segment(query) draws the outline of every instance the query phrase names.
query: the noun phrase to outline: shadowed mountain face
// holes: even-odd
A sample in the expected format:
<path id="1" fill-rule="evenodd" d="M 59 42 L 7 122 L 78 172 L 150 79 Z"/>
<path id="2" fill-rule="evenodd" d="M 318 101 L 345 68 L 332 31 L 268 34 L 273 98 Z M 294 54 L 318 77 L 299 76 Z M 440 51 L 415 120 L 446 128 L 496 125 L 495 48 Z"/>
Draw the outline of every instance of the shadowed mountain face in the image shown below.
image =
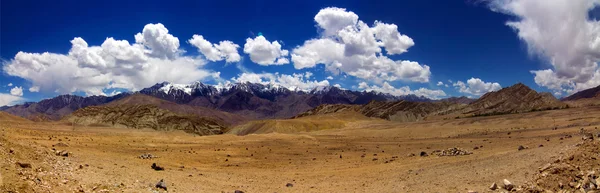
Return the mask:
<path id="1" fill-rule="evenodd" d="M 291 90 L 275 85 L 266 85 L 250 83 L 239 83 L 220 86 L 207 85 L 199 82 L 188 84 L 173 84 L 165 82 L 140 90 L 138 93 L 164 100 L 172 103 L 159 102 L 160 105 L 155 104 L 156 100 L 138 99 L 149 104 L 154 104 L 159 107 L 179 113 L 181 109 L 191 109 L 180 105 L 187 105 L 200 108 L 194 112 L 190 110 L 181 110 L 185 113 L 199 114 L 199 111 L 209 109 L 227 112 L 238 115 L 219 113 L 214 117 L 218 119 L 233 118 L 226 124 L 236 124 L 246 119 L 286 118 L 294 116 L 323 104 L 366 104 L 372 100 L 381 101 L 395 101 L 399 100 L 416 101 L 433 101 L 427 98 L 414 95 L 397 96 L 376 92 L 364 92 L 345 90 L 333 86 L 319 87 L 307 92 L 298 90 Z M 64 95 L 34 103 L 29 103 L 8 107 L 2 107 L 3 111 L 16 115 L 37 120 L 56 120 L 78 109 L 90 106 L 96 106 L 106 104 L 136 93 L 124 93 L 112 97 L 100 96 L 83 97 L 71 95 Z M 130 99 L 128 103 L 139 104 L 145 104 Z"/>
<path id="2" fill-rule="evenodd" d="M 520 82 L 510 87 L 504 88 L 498 91 L 491 92 L 487 93 L 472 103 L 464 110 L 463 114 L 483 115 L 527 112 L 537 110 L 545 110 L 563 108 L 567 107 L 567 105 L 558 100 L 551 93 L 538 93 Z"/>
<path id="3" fill-rule="evenodd" d="M 600 86 L 598 86 L 593 88 L 592 88 L 581 91 L 569 96 L 562 99 L 562 101 L 572 101 L 581 99 L 592 98 L 600 98 Z"/>
<path id="4" fill-rule="evenodd" d="M 465 104 L 469 104 L 477 100 L 475 99 L 470 98 L 463 96 L 459 97 L 452 97 L 439 100 L 442 101 L 454 103 Z"/>
<path id="5" fill-rule="evenodd" d="M 69 114 L 78 109 L 86 107 L 105 104 L 122 98 L 131 95 L 127 93 L 121 94 L 109 97 L 103 96 L 96 96 L 84 97 L 72 95 L 62 95 L 49 99 L 45 99 L 38 102 L 31 102 L 20 105 L 16 105 L 11 107 L 4 107 L 3 111 L 7 112 L 11 114 L 35 120 L 57 120 Z"/>
<path id="6" fill-rule="evenodd" d="M 221 134 L 226 131 L 226 127 L 222 126 L 219 122 L 208 118 L 177 114 L 167 110 L 161 109 L 153 105 L 114 105 L 110 106 L 93 106 L 80 109 L 65 118 L 65 120 L 76 124 L 87 125 L 105 125 L 117 127 L 138 128 L 136 129 L 149 128 L 159 130 L 179 130 L 200 135 L 208 135 Z"/>

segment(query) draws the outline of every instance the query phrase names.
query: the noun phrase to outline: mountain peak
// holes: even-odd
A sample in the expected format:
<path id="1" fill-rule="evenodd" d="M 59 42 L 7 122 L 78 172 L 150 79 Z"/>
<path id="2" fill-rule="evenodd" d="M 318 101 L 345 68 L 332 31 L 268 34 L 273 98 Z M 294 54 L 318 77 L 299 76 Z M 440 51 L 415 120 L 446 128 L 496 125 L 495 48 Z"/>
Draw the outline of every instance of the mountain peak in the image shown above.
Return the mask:
<path id="1" fill-rule="evenodd" d="M 559 101 L 553 96 L 546 93 L 539 93 L 525 85 L 521 83 L 516 84 L 497 91 L 487 93 L 469 105 L 472 110 L 470 113 L 476 114 L 505 113 L 509 113 L 526 112 L 534 110 L 561 108 L 567 105 Z"/>

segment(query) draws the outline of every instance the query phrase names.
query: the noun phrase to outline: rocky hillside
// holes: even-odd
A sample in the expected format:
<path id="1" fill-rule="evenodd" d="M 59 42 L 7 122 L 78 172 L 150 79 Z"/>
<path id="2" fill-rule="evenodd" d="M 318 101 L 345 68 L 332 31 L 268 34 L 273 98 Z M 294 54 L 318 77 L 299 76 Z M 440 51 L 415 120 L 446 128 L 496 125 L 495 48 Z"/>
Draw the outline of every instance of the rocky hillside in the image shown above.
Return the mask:
<path id="1" fill-rule="evenodd" d="M 446 102 L 414 102 L 401 100 L 401 101 L 390 102 L 380 101 L 372 101 L 369 103 L 362 105 L 321 105 L 315 108 L 300 114 L 294 117 L 295 118 L 336 113 L 350 111 L 357 112 L 367 117 L 371 117 L 395 121 L 414 121 L 421 120 L 430 115 L 435 115 L 444 114 L 453 110 L 460 109 L 465 105 L 461 104 Z"/>
<path id="2" fill-rule="evenodd" d="M 231 126 L 239 124 L 247 121 L 248 119 L 242 115 L 234 114 L 217 110 L 210 108 L 180 104 L 164 100 L 154 97 L 143 94 L 137 93 L 118 100 L 116 100 L 102 106 L 109 106 L 114 107 L 132 105 L 152 105 L 162 109 L 170 111 L 174 113 L 181 114 L 191 114 L 196 115 L 202 117 L 210 117 L 222 123 L 226 126 Z"/>
<path id="3" fill-rule="evenodd" d="M 117 105 L 113 106 L 93 106 L 79 109 L 63 119 L 69 122 L 84 125 L 105 125 L 119 127 L 134 128 L 138 129 L 145 128 L 149 128 L 157 130 L 179 130 L 200 135 L 211 135 L 224 133 L 227 129 L 220 123 L 212 119 L 200 117 L 192 115 L 180 115 L 167 110 L 161 109 L 153 105 Z"/>
<path id="4" fill-rule="evenodd" d="M 527 112 L 539 110 L 544 110 L 564 108 L 568 106 L 557 99 L 550 93 L 539 93 L 531 89 L 522 83 L 518 83 L 510 87 L 507 87 L 497 91 L 486 93 L 477 100 L 471 103 L 463 112 L 463 114 L 467 114 L 475 116 L 501 114 L 512 113 Z"/>
<path id="5" fill-rule="evenodd" d="M 578 92 L 562 99 L 564 101 L 572 101 L 581 99 L 592 98 L 600 98 L 600 86 L 598 86 L 593 88 L 592 88 L 581 91 Z"/>

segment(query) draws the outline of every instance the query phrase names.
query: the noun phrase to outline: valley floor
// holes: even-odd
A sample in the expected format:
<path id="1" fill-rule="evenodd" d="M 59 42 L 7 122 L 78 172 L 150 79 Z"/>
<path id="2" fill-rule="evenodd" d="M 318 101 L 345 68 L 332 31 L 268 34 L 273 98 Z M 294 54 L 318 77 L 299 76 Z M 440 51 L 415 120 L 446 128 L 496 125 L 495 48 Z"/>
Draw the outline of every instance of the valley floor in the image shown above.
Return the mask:
<path id="1" fill-rule="evenodd" d="M 62 123 L 46 123 L 7 121 L 0 122 L 0 192 L 146 192 L 160 191 L 154 185 L 163 178 L 170 192 L 232 192 L 239 190 L 246 192 L 465 192 L 472 190 L 486 193 L 493 182 L 500 184 L 503 179 L 507 179 L 517 185 L 530 181 L 540 167 L 566 155 L 581 142 L 580 128 L 595 134 L 600 132 L 600 107 L 577 108 L 507 115 L 405 123 L 398 123 L 386 121 L 371 121 L 349 122 L 344 128 L 287 134 L 252 134 L 244 136 L 227 135 L 211 136 L 195 136 L 181 132 L 159 132 L 155 131 L 98 127 L 75 127 Z M 458 147 L 474 154 L 459 156 L 438 156 L 431 153 L 436 150 L 443 150 Z M 72 153 L 66 157 L 55 155 L 55 150 L 66 150 Z M 149 153 L 159 158 L 139 159 L 139 155 Z M 150 167 L 154 163 L 164 167 L 164 171 L 155 171 Z M 420 152 L 426 152 L 429 156 L 421 157 Z M 518 151 L 520 145 L 529 148 Z M 31 169 L 26 165 L 16 163 L 31 163 Z"/>

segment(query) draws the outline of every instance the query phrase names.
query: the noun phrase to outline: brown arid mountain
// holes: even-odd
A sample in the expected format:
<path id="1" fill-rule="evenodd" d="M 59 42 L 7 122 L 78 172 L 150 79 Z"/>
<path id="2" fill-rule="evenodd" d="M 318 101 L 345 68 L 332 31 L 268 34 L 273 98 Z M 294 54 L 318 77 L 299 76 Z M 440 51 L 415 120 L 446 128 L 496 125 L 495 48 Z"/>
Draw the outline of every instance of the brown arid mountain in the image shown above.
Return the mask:
<path id="1" fill-rule="evenodd" d="M 4 112 L 0 112 L 0 121 L 5 122 L 31 122 L 30 120 L 17 116 Z"/>
<path id="2" fill-rule="evenodd" d="M 393 102 L 379 101 L 372 101 L 363 105 L 321 105 L 313 109 L 309 110 L 294 117 L 295 118 L 333 113 L 347 111 L 355 111 L 367 117 L 373 117 L 387 120 L 405 122 L 436 119 L 447 119 L 461 117 L 481 116 L 503 114 L 516 113 L 556 109 L 567 108 L 568 104 L 561 102 L 549 93 L 539 93 L 520 83 L 500 90 L 487 93 L 475 101 L 469 102 L 471 99 L 465 97 L 445 99 L 437 102 L 425 102 L 397 101 Z"/>
<path id="3" fill-rule="evenodd" d="M 377 118 L 394 121 L 406 122 L 422 120 L 429 115 L 443 115 L 457 110 L 465 106 L 464 104 L 460 104 L 448 102 L 413 102 L 401 100 L 401 101 L 390 102 L 378 101 L 372 101 L 366 104 L 362 105 L 321 105 L 315 108 L 300 114 L 294 117 L 295 118 L 336 113 L 341 112 L 357 112 L 367 117 Z"/>
<path id="4" fill-rule="evenodd" d="M 521 83 L 519 83 L 514 85 L 497 91 L 491 92 L 485 94 L 475 101 L 469 104 L 461 113 L 472 116 L 492 115 L 499 114 L 517 113 L 544 110 L 559 109 L 568 107 L 568 105 L 558 100 L 551 93 L 539 93 L 532 89 Z"/>
<path id="5" fill-rule="evenodd" d="M 226 126 L 230 126 L 240 124 L 245 122 L 248 120 L 246 117 L 236 114 L 221 111 L 210 108 L 203 107 L 197 106 L 192 106 L 183 104 L 179 104 L 154 97 L 143 94 L 137 93 L 118 100 L 116 100 L 102 106 L 117 107 L 127 105 L 152 105 L 158 108 L 170 111 L 174 113 L 181 114 L 185 114 L 196 115 L 200 117 L 208 117 L 223 123 Z"/>
<path id="6" fill-rule="evenodd" d="M 222 134 L 227 130 L 225 126 L 217 121 L 209 118 L 199 117 L 195 115 L 183 115 L 174 113 L 170 111 L 159 108 L 153 105 L 115 105 L 111 106 L 92 106 L 80 109 L 68 116 L 62 119 L 77 125 L 94 126 L 104 126 L 121 127 L 141 129 L 146 128 L 169 131 L 174 130 L 179 130 L 200 135 L 207 135 Z"/>

